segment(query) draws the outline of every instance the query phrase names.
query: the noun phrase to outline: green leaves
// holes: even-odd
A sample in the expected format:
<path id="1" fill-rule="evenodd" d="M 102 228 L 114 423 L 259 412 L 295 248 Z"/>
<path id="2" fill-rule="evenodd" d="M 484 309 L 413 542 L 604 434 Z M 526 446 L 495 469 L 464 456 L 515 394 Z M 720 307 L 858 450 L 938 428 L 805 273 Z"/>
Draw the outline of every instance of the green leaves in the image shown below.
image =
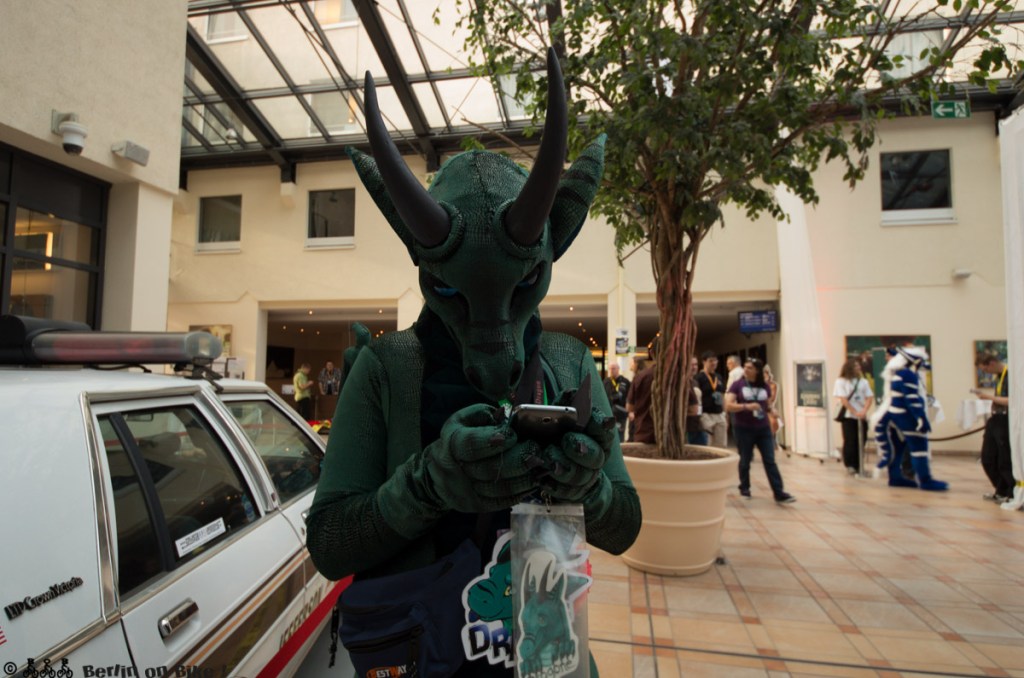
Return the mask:
<path id="1" fill-rule="evenodd" d="M 596 206 L 616 226 L 619 247 L 631 246 L 664 228 L 700 237 L 706 221 L 705 202 L 738 204 L 752 216 L 779 211 L 771 191 L 756 186 L 782 183 L 810 202 L 817 199 L 811 174 L 821 161 L 844 163 L 846 180 L 853 183 L 864 177 L 867 150 L 874 141 L 874 126 L 888 114 L 882 102 L 892 98 L 908 111 L 919 110 L 934 93 L 950 87 L 943 77 L 965 45 L 981 43 L 967 80 L 978 87 L 994 87 L 993 74 L 1018 70 L 995 38 L 994 13 L 1010 8 L 1008 0 L 951 0 L 958 12 L 965 1 L 975 9 L 973 24 L 961 28 L 950 50 L 909 40 L 908 49 L 895 49 L 895 37 L 908 26 L 935 17 L 948 0 L 917 3 L 912 18 L 892 14 L 897 3 L 870 5 L 854 0 L 794 0 L 785 3 L 748 0 L 547 1 L 541 13 L 527 0 L 499 0 L 471 3 L 460 0 L 462 24 L 470 30 L 469 44 L 482 50 L 485 72 L 515 75 L 516 95 L 535 119 L 543 115 L 544 81 L 533 74 L 542 68 L 544 48 L 554 41 L 564 53 L 563 70 L 570 95 L 570 149 L 574 154 L 602 130 L 609 134 L 606 179 Z M 546 18 L 551 10 L 557 18 L 550 27 Z M 845 118 L 858 122 L 843 126 L 835 121 Z"/>

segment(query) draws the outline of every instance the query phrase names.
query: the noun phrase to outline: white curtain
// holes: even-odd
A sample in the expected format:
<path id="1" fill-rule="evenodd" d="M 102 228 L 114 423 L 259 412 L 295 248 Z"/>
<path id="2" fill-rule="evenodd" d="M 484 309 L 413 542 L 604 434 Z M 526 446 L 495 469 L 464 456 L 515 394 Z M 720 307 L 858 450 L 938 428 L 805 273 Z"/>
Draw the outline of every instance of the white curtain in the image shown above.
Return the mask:
<path id="1" fill-rule="evenodd" d="M 1004 236 L 1006 322 L 1007 326 L 1010 415 L 1010 436 L 1014 476 L 1017 481 L 1013 498 L 1002 505 L 1004 509 L 1013 510 L 1024 507 L 1024 418 L 1021 405 L 1024 400 L 1024 230 L 1024 194 L 1021 190 L 1021 183 L 1024 179 L 1024 117 L 1019 111 L 999 124 L 1002 168 L 1003 222 Z"/>

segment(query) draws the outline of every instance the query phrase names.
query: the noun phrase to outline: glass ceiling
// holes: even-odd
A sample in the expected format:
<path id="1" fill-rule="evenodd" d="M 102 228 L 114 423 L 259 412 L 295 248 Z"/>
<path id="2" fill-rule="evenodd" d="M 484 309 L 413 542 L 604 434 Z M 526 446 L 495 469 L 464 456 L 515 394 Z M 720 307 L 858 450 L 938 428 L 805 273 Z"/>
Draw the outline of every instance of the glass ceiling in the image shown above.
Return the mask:
<path id="1" fill-rule="evenodd" d="M 281 167 L 283 180 L 293 179 L 295 163 L 343 156 L 345 145 L 365 146 L 362 79 L 367 70 L 373 75 L 386 124 L 402 150 L 426 157 L 431 170 L 435 169 L 444 154 L 458 150 L 462 137 L 481 135 L 481 126 L 519 140 L 528 122 L 517 108 L 496 90 L 497 80 L 472 76 L 469 70 L 456 22 L 454 3 L 443 3 L 450 8 L 434 17 L 435 2 L 396 0 L 189 0 L 182 126 L 182 175 L 193 169 L 273 163 Z"/>
<path id="2" fill-rule="evenodd" d="M 367 70 L 375 77 L 382 114 L 401 151 L 426 157 L 428 170 L 436 169 L 444 155 L 460 150 L 461 139 L 470 136 L 505 146 L 500 137 L 530 145 L 523 134 L 529 123 L 497 78 L 476 78 L 469 70 L 454 2 L 414 0 L 189 0 L 182 124 L 182 186 L 190 170 L 274 163 L 281 169 L 282 181 L 294 181 L 295 165 L 301 162 L 341 158 L 348 144 L 367 150 L 363 113 L 363 75 Z M 1024 103 L 1018 84 L 1005 82 L 991 105 L 1006 114 Z M 1007 12 L 999 24 L 1024 22 L 1024 11 Z M 984 105 L 988 92 L 975 93 L 972 106 Z M 497 134 L 482 137 L 482 128 Z"/>

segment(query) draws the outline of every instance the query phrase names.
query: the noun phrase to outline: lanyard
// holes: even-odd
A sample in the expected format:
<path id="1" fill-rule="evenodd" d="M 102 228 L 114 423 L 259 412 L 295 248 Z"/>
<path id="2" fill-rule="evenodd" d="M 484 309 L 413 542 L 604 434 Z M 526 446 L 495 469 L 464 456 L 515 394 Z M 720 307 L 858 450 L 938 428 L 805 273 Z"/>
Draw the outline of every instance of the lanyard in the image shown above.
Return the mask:
<path id="1" fill-rule="evenodd" d="M 1002 392 L 1002 388 L 1004 383 L 1005 378 L 1007 374 L 1008 367 L 1004 366 L 999 380 L 996 388 L 995 395 L 1000 396 Z"/>
<path id="2" fill-rule="evenodd" d="M 711 386 L 713 391 L 717 391 L 717 385 L 718 381 L 717 378 L 713 377 L 705 372 L 705 374 Z"/>

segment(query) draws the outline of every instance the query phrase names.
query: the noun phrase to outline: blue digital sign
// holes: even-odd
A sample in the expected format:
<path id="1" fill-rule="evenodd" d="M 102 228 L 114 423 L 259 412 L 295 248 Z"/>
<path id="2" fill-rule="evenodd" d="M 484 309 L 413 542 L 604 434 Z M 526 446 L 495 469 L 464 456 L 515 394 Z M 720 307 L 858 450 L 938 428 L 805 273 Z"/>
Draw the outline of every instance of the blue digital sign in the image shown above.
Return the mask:
<path id="1" fill-rule="evenodd" d="M 778 311 L 774 310 L 743 311 L 738 313 L 739 327 L 740 334 L 748 334 L 774 332 L 778 332 Z"/>

